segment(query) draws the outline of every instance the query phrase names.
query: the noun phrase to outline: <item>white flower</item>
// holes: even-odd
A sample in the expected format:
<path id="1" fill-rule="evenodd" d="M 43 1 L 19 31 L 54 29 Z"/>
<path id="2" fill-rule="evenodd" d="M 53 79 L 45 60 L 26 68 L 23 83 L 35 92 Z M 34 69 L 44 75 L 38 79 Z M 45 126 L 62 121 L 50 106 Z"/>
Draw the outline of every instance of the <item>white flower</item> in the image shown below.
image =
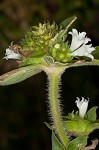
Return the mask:
<path id="1" fill-rule="evenodd" d="M 8 60 L 9 59 L 20 59 L 21 57 L 21 56 L 8 48 L 7 47 L 4 59 Z"/>
<path id="2" fill-rule="evenodd" d="M 79 110 L 79 116 L 82 118 L 84 118 L 85 115 L 88 107 L 88 104 L 89 100 L 84 99 L 84 98 L 83 96 L 81 102 L 80 100 L 77 96 L 77 100 L 75 102 Z"/>
<path id="3" fill-rule="evenodd" d="M 77 33 L 79 32 L 75 29 L 73 29 L 71 30 L 73 31 L 68 33 L 72 35 L 72 40 L 70 48 L 72 52 L 71 55 L 74 56 L 86 56 L 92 59 L 93 61 L 94 58 L 92 54 L 90 54 L 91 52 L 95 50 L 95 49 L 94 46 L 93 48 L 91 44 L 87 45 L 86 45 L 90 40 L 91 42 L 91 39 L 87 37 L 86 38 L 86 34 L 87 33 L 83 32 L 79 33 L 81 32 Z"/>

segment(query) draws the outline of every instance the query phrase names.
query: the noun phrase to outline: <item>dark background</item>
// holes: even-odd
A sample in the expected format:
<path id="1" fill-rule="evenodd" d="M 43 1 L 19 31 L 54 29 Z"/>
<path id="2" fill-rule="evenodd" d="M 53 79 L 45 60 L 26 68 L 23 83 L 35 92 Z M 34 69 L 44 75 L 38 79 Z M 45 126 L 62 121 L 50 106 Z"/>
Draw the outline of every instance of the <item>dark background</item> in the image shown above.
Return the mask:
<path id="1" fill-rule="evenodd" d="M 0 87 L 0 150 L 51 150 L 51 133 L 44 123 L 45 121 L 49 122 L 47 95 L 47 80 L 46 76 L 43 72 L 22 82 L 18 84 L 4 87 Z M 0 3 L 0 75 L 17 67 L 17 63 L 11 59 L 7 61 L 2 59 L 5 53 L 5 49 L 10 45 L 11 41 L 19 42 L 24 36 L 24 33 L 28 30 L 30 26 L 34 25 L 38 25 L 39 22 L 43 23 L 46 20 L 54 21 L 58 24 L 67 18 L 75 14 L 79 18 L 73 26 L 73 28 L 77 28 L 79 31 L 83 31 L 87 32 L 87 36 L 92 39 L 93 46 L 99 45 L 99 0 L 37 0 L 1 0 Z M 77 110 L 75 105 L 75 101 L 77 96 L 81 98 L 82 96 L 86 98 L 88 97 L 90 98 L 89 109 L 93 106 L 98 106 L 99 94 L 99 86 L 98 82 L 99 78 L 99 67 L 83 67 L 79 68 L 73 68 L 69 69 L 63 74 L 62 81 L 62 91 L 61 95 L 63 102 L 63 107 L 64 115 L 73 110 Z M 90 139 L 99 138 L 99 131 L 97 130 L 90 135 L 89 143 Z M 99 119 L 99 108 L 97 112 Z M 99 149 L 97 146 L 97 150 Z"/>

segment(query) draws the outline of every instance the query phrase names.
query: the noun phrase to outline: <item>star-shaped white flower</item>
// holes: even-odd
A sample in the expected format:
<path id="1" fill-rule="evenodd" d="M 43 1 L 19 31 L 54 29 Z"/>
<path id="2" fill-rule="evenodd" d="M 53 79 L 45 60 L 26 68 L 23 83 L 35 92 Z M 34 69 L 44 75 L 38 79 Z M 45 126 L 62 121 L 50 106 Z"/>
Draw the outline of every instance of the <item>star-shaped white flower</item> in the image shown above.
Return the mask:
<path id="1" fill-rule="evenodd" d="M 7 47 L 4 59 L 8 60 L 9 59 L 20 59 L 21 57 L 21 56 L 8 48 Z"/>
<path id="2" fill-rule="evenodd" d="M 84 99 L 84 98 L 83 96 L 81 102 L 80 100 L 77 96 L 77 100 L 75 102 L 79 110 L 79 116 L 82 118 L 84 118 L 85 115 L 88 107 L 88 104 L 89 100 Z"/>
<path id="3" fill-rule="evenodd" d="M 81 32 L 77 33 L 79 32 L 75 29 L 73 29 L 71 30 L 73 31 L 68 33 L 72 35 L 72 40 L 70 48 L 72 52 L 71 55 L 74 56 L 85 56 L 91 58 L 93 61 L 94 58 L 92 54 L 90 53 L 95 50 L 95 48 L 91 46 L 93 45 L 91 44 L 88 45 L 87 43 L 92 40 L 90 38 L 86 37 L 86 33 L 84 32 L 83 32 L 79 33 Z"/>

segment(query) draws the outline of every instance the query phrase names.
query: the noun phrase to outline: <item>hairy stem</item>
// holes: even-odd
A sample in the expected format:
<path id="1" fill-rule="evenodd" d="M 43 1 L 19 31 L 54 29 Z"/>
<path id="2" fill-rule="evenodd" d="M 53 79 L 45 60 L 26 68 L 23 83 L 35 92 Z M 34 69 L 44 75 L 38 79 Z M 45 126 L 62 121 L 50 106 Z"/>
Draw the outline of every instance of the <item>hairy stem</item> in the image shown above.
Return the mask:
<path id="1" fill-rule="evenodd" d="M 63 145 L 66 146 L 68 143 L 68 139 L 64 130 L 62 121 L 61 117 L 60 102 L 58 101 L 61 101 L 57 98 L 59 98 L 59 86 L 61 74 L 63 73 L 63 69 L 61 68 L 56 68 L 52 67 L 54 68 L 49 69 L 51 68 L 47 68 L 46 71 L 47 75 L 48 73 L 49 79 L 49 101 L 50 105 L 51 117 L 52 117 L 55 130 L 55 131 Z"/>

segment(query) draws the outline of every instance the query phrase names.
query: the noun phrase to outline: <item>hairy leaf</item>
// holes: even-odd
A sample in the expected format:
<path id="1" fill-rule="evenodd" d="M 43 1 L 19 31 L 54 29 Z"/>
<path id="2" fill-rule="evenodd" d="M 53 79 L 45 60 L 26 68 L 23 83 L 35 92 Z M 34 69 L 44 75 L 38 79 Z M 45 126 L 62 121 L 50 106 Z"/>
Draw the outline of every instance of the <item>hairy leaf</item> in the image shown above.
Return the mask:
<path id="1" fill-rule="evenodd" d="M 87 119 L 92 122 L 95 122 L 96 120 L 97 114 L 96 116 L 96 111 L 98 107 L 96 106 L 93 107 L 88 111 L 86 115 L 86 119 Z"/>
<path id="2" fill-rule="evenodd" d="M 99 60 L 95 59 L 92 61 L 87 61 L 79 60 L 74 63 L 69 64 L 69 62 L 66 66 L 66 68 L 76 67 L 85 66 L 99 66 Z"/>
<path id="3" fill-rule="evenodd" d="M 0 76 L 0 85 L 5 86 L 5 85 L 9 85 L 13 84 L 18 83 L 34 75 L 42 71 L 40 68 L 41 67 L 35 66 L 26 66 L 28 67 L 24 67 L 13 70 L 4 74 Z"/>
<path id="4" fill-rule="evenodd" d="M 52 150 L 66 150 L 64 148 L 55 135 L 53 131 L 52 133 Z"/>
<path id="5" fill-rule="evenodd" d="M 82 137 L 78 137 L 71 141 L 68 146 L 67 150 L 80 150 L 80 149 L 85 147 L 87 144 L 87 136 L 80 136 Z"/>

